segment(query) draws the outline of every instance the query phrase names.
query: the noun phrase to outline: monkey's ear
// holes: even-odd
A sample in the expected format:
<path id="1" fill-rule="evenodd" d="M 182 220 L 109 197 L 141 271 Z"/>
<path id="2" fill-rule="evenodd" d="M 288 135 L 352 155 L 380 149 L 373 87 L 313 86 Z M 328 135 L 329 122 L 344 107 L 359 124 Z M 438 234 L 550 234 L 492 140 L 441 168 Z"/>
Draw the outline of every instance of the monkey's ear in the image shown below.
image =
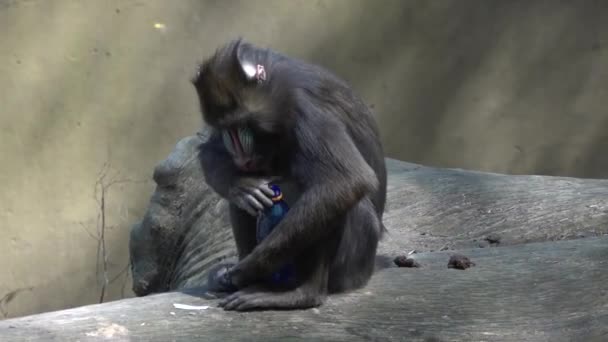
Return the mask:
<path id="1" fill-rule="evenodd" d="M 266 71 L 265 66 L 261 63 L 262 60 L 259 49 L 248 43 L 241 40 L 239 40 L 236 45 L 235 54 L 237 64 L 240 71 L 247 81 L 253 81 L 259 83 L 266 81 Z"/>
<path id="2" fill-rule="evenodd" d="M 203 67 L 203 63 L 201 62 L 198 66 L 194 74 L 190 79 L 190 81 L 195 87 L 199 85 L 201 82 Z"/>

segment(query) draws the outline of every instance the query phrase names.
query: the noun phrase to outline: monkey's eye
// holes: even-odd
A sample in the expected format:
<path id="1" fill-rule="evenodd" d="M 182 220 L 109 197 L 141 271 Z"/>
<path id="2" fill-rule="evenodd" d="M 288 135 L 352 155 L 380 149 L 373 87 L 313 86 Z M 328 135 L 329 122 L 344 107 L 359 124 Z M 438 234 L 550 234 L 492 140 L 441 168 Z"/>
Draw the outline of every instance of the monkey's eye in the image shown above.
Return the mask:
<path id="1" fill-rule="evenodd" d="M 233 155 L 245 155 L 249 156 L 252 155 L 254 148 L 254 143 L 253 132 L 250 128 L 246 127 L 237 127 L 239 128 L 223 129 L 222 132 L 222 138 L 224 145 L 229 153 Z"/>

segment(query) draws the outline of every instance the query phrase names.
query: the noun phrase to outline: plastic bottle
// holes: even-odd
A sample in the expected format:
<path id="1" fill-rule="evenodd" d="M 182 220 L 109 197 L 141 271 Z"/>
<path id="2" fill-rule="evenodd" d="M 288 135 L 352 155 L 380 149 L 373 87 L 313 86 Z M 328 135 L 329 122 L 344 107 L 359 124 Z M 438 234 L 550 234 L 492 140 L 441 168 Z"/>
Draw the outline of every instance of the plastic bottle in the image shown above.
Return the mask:
<path id="1" fill-rule="evenodd" d="M 273 205 L 265 209 L 259 216 L 257 222 L 257 229 L 256 234 L 258 243 L 268 236 L 275 227 L 287 213 L 289 209 L 288 204 L 283 199 L 283 195 L 280 189 L 277 185 L 272 184 L 268 186 L 274 191 L 274 196 L 272 197 Z M 279 271 L 275 272 L 272 276 L 270 280 L 273 284 L 280 285 L 287 285 L 293 283 L 295 280 L 295 272 L 293 264 L 289 263 L 282 266 Z"/>

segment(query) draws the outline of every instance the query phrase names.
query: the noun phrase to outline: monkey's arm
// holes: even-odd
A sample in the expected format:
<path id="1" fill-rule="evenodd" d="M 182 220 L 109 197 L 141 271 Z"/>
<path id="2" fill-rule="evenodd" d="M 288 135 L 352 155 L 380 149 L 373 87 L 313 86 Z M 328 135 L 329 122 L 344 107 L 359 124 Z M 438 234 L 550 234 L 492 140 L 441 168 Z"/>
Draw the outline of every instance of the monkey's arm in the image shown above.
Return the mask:
<path id="1" fill-rule="evenodd" d="M 231 272 L 232 279 L 238 287 L 245 286 L 274 271 L 286 260 L 292 258 L 331 234 L 336 221 L 367 194 L 376 190 L 379 185 L 378 178 L 359 152 L 342 123 L 318 115 L 307 120 L 300 120 L 295 130 L 300 148 L 296 153 L 293 166 L 293 176 L 302 184 L 305 191 L 272 233 L 255 248 L 252 253 L 238 263 Z"/>

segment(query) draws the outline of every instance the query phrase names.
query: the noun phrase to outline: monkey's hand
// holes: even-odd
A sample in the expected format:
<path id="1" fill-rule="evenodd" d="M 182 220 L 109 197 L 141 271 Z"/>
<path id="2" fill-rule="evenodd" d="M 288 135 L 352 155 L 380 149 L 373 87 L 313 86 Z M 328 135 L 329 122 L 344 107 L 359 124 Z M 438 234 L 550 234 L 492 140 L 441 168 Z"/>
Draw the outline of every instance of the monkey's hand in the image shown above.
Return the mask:
<path id="1" fill-rule="evenodd" d="M 209 270 L 207 282 L 207 287 L 208 291 L 215 292 L 226 292 L 231 293 L 237 290 L 237 289 L 232 282 L 229 271 L 234 265 L 233 263 L 221 263 L 214 266 Z"/>
<path id="2" fill-rule="evenodd" d="M 266 207 L 269 207 L 273 205 L 271 198 L 274 194 L 273 190 L 267 185 L 272 181 L 264 178 L 247 177 L 243 177 L 238 179 L 228 191 L 228 200 L 239 208 L 245 211 L 251 215 L 255 216 Z"/>

